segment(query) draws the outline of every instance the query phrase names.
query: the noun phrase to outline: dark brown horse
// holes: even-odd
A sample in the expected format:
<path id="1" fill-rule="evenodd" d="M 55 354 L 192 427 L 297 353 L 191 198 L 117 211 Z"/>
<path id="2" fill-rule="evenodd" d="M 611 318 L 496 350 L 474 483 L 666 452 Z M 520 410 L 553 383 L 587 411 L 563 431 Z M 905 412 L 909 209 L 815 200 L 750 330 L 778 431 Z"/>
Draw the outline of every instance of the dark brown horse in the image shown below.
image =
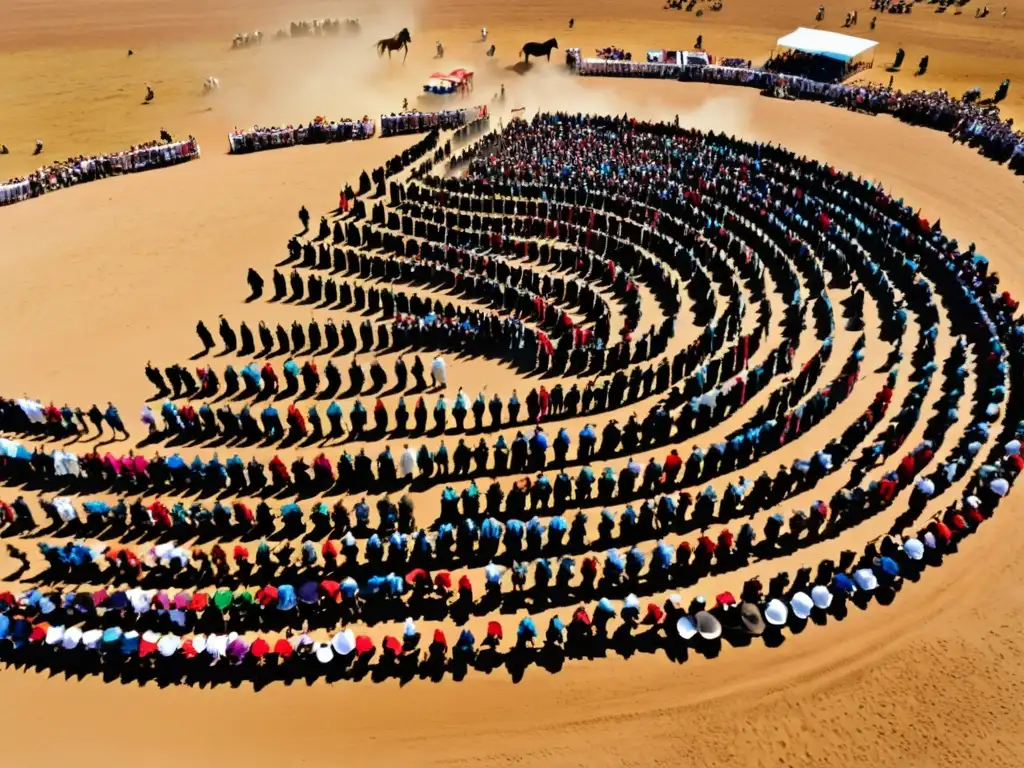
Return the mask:
<path id="1" fill-rule="evenodd" d="M 520 57 L 525 56 L 525 62 L 528 64 L 531 56 L 538 57 L 545 56 L 549 62 L 552 49 L 558 49 L 558 44 L 556 39 L 552 38 L 542 43 L 534 42 L 529 42 L 524 45 L 520 52 Z"/>
<path id="2" fill-rule="evenodd" d="M 408 56 L 408 46 L 411 41 L 411 37 L 407 28 L 403 28 L 399 33 L 390 38 L 379 40 L 377 44 L 378 55 L 381 56 L 387 50 L 390 60 L 392 51 L 404 50 L 403 64 Z"/>

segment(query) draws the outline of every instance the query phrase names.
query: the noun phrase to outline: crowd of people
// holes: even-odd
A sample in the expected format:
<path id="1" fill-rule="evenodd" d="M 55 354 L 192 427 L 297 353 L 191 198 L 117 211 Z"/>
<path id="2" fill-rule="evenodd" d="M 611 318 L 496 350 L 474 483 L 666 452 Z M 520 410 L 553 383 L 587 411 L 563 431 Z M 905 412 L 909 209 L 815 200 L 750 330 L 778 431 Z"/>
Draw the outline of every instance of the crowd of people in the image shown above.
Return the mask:
<path id="1" fill-rule="evenodd" d="M 528 663 L 644 641 L 671 654 L 728 635 L 759 636 L 838 611 L 845 601 L 899 592 L 901 579 L 937 564 L 991 515 L 1024 466 L 1020 453 L 1023 331 L 1015 302 L 973 246 L 963 248 L 880 187 L 776 147 L 634 119 L 546 113 L 486 137 L 457 158 L 437 149 L 408 183 L 390 188 L 399 231 L 407 214 L 419 254 L 432 238 L 416 238 L 416 208 L 471 217 L 466 234 L 487 231 L 488 216 L 537 220 L 509 243 L 508 253 L 539 261 L 529 242 L 549 238 L 548 263 L 608 271 L 606 284 L 616 285 L 620 268 L 664 299 L 683 285 L 702 320 L 697 338 L 659 360 L 628 355 L 591 396 L 595 414 L 619 400 L 657 398 L 645 413 L 548 436 L 544 423 L 555 391 L 536 386 L 526 402 L 529 427 L 494 441 L 423 444 L 377 454 L 273 461 L 121 457 L 34 451 L 0 458 L 0 481 L 63 488 L 72 473 L 76 490 L 271 493 L 296 495 L 385 493 L 375 504 L 315 503 L 307 516 L 297 499 L 272 512 L 269 503 L 85 502 L 83 516 L 66 497 L 44 500 L 52 530 L 85 537 L 137 528 L 157 532 L 160 542 L 147 551 L 115 546 L 103 551 L 81 541 L 40 545 L 50 580 L 71 584 L 128 584 L 130 589 L 43 591 L 0 597 L 0 656 L 48 663 L 52 653 L 72 653 L 85 666 L 180 678 L 223 658 L 226 677 L 261 677 L 273 658 L 283 675 L 306 658 L 325 674 L 360 676 L 376 653 L 380 674 L 422 664 L 458 675 L 459 664 Z M 745 582 L 738 596 L 652 601 L 642 616 L 638 599 L 697 584 L 701 577 L 806 547 L 890 510 L 890 535 L 832 561 Z M 378 643 L 345 627 L 351 622 L 399 621 L 409 617 L 452 617 L 466 628 L 450 651 L 443 632 L 435 633 L 424 661 L 415 621 Z M 475 618 L 500 610 L 573 609 L 570 621 L 551 617 L 542 644 L 532 617 L 518 622 L 514 647 L 501 654 L 502 622 L 488 622 L 483 652 L 476 648 Z M 877 308 L 878 344 L 891 350 L 863 410 L 844 407 L 863 380 L 868 297 Z M 229 542 L 245 531 L 276 541 L 278 531 L 305 532 L 301 549 L 259 543 L 253 558 L 245 545 L 182 548 L 175 543 L 206 534 Z M 483 392 L 472 402 L 459 391 L 452 407 L 464 419 L 518 427 L 508 398 L 493 410 Z M 440 251 L 436 264 L 491 276 L 480 242 Z M 752 480 L 734 475 L 798 439 L 806 457 Z M 447 429 L 447 367 L 431 362 L 435 427 Z M 784 514 L 786 501 L 844 470 L 850 480 Z M 436 520 L 416 521 L 413 495 L 435 485 L 442 498 Z M 23 498 L 0 508 L 5 524 L 28 531 L 38 523 Z M 759 405 L 720 438 L 698 438 L 755 398 Z M 287 426 L 264 410 L 261 434 L 306 427 L 294 405 Z M 845 422 L 831 440 L 805 440 L 824 420 Z M 946 325 L 955 339 L 947 359 L 936 361 L 936 338 Z M 439 179 L 427 170 L 445 159 L 466 176 Z M 782 307 L 779 342 L 767 344 L 773 305 Z M 387 209 L 374 207 L 369 226 L 391 231 Z M 293 384 L 318 374 L 291 360 Z M 181 426 L 181 409 L 169 402 L 164 424 Z M 353 405 L 348 424 L 365 429 L 369 418 Z M 406 168 L 435 148 L 437 140 L 401 161 Z M 667 450 L 664 460 L 635 460 L 634 454 Z M 390 268 L 366 259 L 366 276 Z M 698 443 L 682 455 L 671 447 L 696 438 Z M 428 404 L 420 401 L 416 418 L 426 427 Z M 566 415 L 571 389 L 562 389 L 559 408 Z M 841 309 L 829 297 L 835 290 L 846 292 Z M 590 523 L 587 507 L 605 507 Z M 840 346 L 839 320 L 849 332 Z"/>
<path id="2" fill-rule="evenodd" d="M 750 68 L 718 65 L 685 67 L 668 64 L 623 61 L 613 62 L 586 60 L 573 64 L 581 75 L 678 79 L 684 82 L 700 82 L 755 87 L 770 95 L 783 95 L 788 98 L 814 100 L 876 114 L 889 114 L 905 122 L 947 132 L 954 140 L 969 144 L 984 154 L 1018 173 L 1024 173 L 1024 132 L 1015 128 L 1012 119 L 1004 119 L 995 104 L 954 97 L 942 90 L 930 91 L 917 90 L 905 92 L 891 86 L 867 83 L 837 83 L 831 75 L 815 78 L 787 73 L 787 69 Z"/>
<path id="3" fill-rule="evenodd" d="M 278 127 L 263 127 L 255 126 L 250 130 L 237 130 L 229 134 L 229 147 L 232 154 L 246 153 L 305 144 L 330 143 L 374 137 L 376 129 L 374 121 L 365 116 L 360 120 L 345 119 L 338 121 L 328 120 L 321 116 L 305 125 Z"/>
<path id="4" fill-rule="evenodd" d="M 110 402 L 104 410 L 95 403 L 86 411 L 79 407 L 72 408 L 66 404 L 59 407 L 52 402 L 45 406 L 40 401 L 27 398 L 7 399 L 0 396 L 0 432 L 57 438 L 89 435 L 94 428 L 98 438 L 104 435 L 104 425 L 108 426 L 115 437 L 120 436 L 128 437 L 128 433 L 117 408 Z"/>
<path id="5" fill-rule="evenodd" d="M 851 71 L 850 65 L 844 61 L 820 55 L 806 53 L 799 51 L 785 51 L 769 58 L 764 64 L 763 69 L 768 72 L 785 75 L 796 76 L 823 83 L 838 83 L 848 76 Z"/>
<path id="6" fill-rule="evenodd" d="M 432 112 L 411 111 L 381 116 L 381 135 L 385 137 L 396 135 L 423 133 L 433 130 L 454 130 L 487 116 L 487 106 L 468 108 L 443 110 Z"/>
<path id="7" fill-rule="evenodd" d="M 113 176 L 165 167 L 188 161 L 200 157 L 200 148 L 195 139 L 191 137 L 185 141 L 154 141 L 134 146 L 125 151 L 91 157 L 81 156 L 46 165 L 23 177 L 14 178 L 0 184 L 0 205 L 12 204 L 37 197 L 64 188 Z"/>
<path id="8" fill-rule="evenodd" d="M 435 619 L 449 612 L 465 621 L 475 608 L 490 609 L 511 598 L 524 602 L 523 586 L 502 593 L 503 568 L 488 566 L 484 594 L 477 599 L 469 578 L 418 569 L 357 584 L 351 579 L 312 578 L 293 584 L 266 585 L 255 591 L 220 589 L 212 593 L 139 589 L 53 592 L 35 589 L 21 595 L 0 594 L 0 660 L 108 673 L 135 678 L 155 677 L 170 682 L 202 680 L 226 683 L 244 677 L 260 683 L 315 674 L 358 680 L 372 671 L 374 678 L 454 675 L 459 680 L 470 667 L 489 671 L 504 664 L 513 675 L 534 662 L 556 671 L 566 659 L 591 658 L 610 648 L 626 653 L 642 647 L 678 657 L 688 648 L 715 649 L 724 638 L 777 637 L 785 626 L 805 626 L 809 619 L 841 618 L 849 601 L 862 605 L 876 593 L 895 593 L 904 578 L 914 578 L 955 550 L 956 542 L 983 521 L 984 517 L 956 532 L 944 525 L 901 540 L 886 536 L 875 554 L 846 565 L 849 572 L 833 564 L 799 571 L 794 580 L 780 576 L 765 585 L 755 578 L 746 582 L 739 597 L 724 591 L 711 602 L 697 596 L 687 605 L 677 593 L 662 602 L 652 600 L 642 609 L 637 593 L 625 594 L 618 609 L 608 597 L 595 598 L 606 588 L 618 593 L 628 589 L 628 575 L 643 571 L 670 584 L 671 549 L 658 549 L 648 568 L 633 557 L 606 556 L 603 566 L 588 557 L 577 572 L 573 557 L 560 560 L 555 571 L 541 559 L 536 568 L 547 585 L 531 587 L 529 598 L 542 600 L 579 595 L 594 605 L 577 604 L 566 621 L 556 615 L 548 619 L 542 636 L 532 616 L 506 622 L 515 627 L 506 641 L 504 621 L 491 619 L 479 628 L 481 642 L 465 624 L 452 643 L 440 627 L 424 635 L 411 615 L 405 618 L 401 631 L 376 640 L 346 627 L 316 639 L 311 632 L 361 618 L 410 613 Z M 276 557 L 261 543 L 255 559 L 271 565 Z M 249 556 L 235 551 L 236 562 Z"/>

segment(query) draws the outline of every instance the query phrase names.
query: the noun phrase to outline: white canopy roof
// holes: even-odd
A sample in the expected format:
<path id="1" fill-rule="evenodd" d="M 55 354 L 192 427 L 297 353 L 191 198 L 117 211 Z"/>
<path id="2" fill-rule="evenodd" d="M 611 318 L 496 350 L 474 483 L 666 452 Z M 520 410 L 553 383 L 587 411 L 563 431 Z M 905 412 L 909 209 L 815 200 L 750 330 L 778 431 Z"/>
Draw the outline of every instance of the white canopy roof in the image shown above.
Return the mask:
<path id="1" fill-rule="evenodd" d="M 848 61 L 877 45 L 878 42 L 833 32 L 800 27 L 793 32 L 778 39 L 778 46 L 813 54 L 821 55 L 844 61 Z"/>

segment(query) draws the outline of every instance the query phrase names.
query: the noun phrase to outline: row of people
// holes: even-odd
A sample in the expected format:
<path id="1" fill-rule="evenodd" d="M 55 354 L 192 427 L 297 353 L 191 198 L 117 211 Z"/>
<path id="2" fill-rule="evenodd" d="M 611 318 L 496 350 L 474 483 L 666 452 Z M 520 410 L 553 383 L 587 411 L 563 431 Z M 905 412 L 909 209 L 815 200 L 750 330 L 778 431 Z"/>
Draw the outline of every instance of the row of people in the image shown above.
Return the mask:
<path id="1" fill-rule="evenodd" d="M 426 132 L 433 130 L 451 130 L 463 127 L 473 122 L 487 117 L 487 106 L 432 112 L 425 112 L 414 111 L 381 116 L 381 135 L 385 137 L 405 134 Z"/>
<path id="2" fill-rule="evenodd" d="M 376 130 L 374 121 L 365 116 L 360 120 L 346 120 L 334 121 L 319 117 L 305 125 L 278 127 L 265 127 L 255 126 L 250 130 L 236 130 L 229 134 L 229 151 L 233 154 L 247 153 L 282 147 L 306 144 L 329 143 L 370 138 L 374 136 Z"/>
<path id="3" fill-rule="evenodd" d="M 1024 172 L 1024 133 L 1014 127 L 1012 119 L 1002 117 L 997 106 L 977 104 L 974 100 L 953 97 L 944 90 L 927 91 L 923 90 L 906 91 L 880 84 L 826 82 L 796 75 L 779 74 L 771 70 L 718 66 L 683 67 L 637 62 L 588 62 L 579 65 L 577 71 L 585 75 L 632 77 L 676 77 L 683 82 L 699 82 L 756 87 L 767 93 L 775 94 L 780 86 L 788 97 L 814 100 L 876 113 L 886 113 L 906 122 L 950 133 L 953 138 L 976 147 L 983 153 L 1019 173 Z"/>
<path id="4" fill-rule="evenodd" d="M 7 205 L 37 197 L 56 190 L 117 175 L 165 167 L 200 157 L 200 147 L 192 136 L 187 141 L 174 142 L 166 135 L 164 140 L 141 144 L 124 151 L 96 156 L 81 156 L 44 166 L 25 176 L 14 178 L 0 184 L 0 205 Z"/>

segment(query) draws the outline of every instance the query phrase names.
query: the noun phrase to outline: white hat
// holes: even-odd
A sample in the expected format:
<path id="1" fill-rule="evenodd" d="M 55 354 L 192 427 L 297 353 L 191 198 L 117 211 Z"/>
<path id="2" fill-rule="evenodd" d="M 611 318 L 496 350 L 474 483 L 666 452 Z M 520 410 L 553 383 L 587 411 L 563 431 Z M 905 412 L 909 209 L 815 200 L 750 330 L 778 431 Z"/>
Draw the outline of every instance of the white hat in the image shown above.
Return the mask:
<path id="1" fill-rule="evenodd" d="M 350 654 L 354 651 L 355 645 L 355 638 L 354 633 L 349 628 L 336 634 L 332 639 L 331 644 L 335 652 L 340 655 L 345 656 Z"/>
<path id="2" fill-rule="evenodd" d="M 91 629 L 82 633 L 81 638 L 82 644 L 87 648 L 93 650 L 99 647 L 102 640 L 103 631 L 98 629 Z"/>
<path id="3" fill-rule="evenodd" d="M 862 568 L 854 572 L 853 578 L 858 588 L 866 592 L 872 591 L 878 587 L 878 583 L 877 578 L 872 570 L 868 568 Z"/>
<path id="4" fill-rule="evenodd" d="M 830 606 L 834 597 L 825 585 L 817 585 L 811 589 L 811 598 L 815 606 L 822 610 L 827 610 Z"/>
<path id="5" fill-rule="evenodd" d="M 161 656 L 169 657 L 175 654 L 180 646 L 180 641 L 178 637 L 174 635 L 165 635 L 160 638 L 157 644 L 158 650 Z"/>
<path id="6" fill-rule="evenodd" d="M 63 648 L 69 650 L 74 648 L 82 641 L 83 635 L 83 631 L 76 627 L 72 627 L 65 630 L 62 642 Z"/>
<path id="7" fill-rule="evenodd" d="M 151 606 L 151 596 L 149 592 L 140 588 L 134 588 L 127 591 L 126 594 L 131 604 L 133 609 L 136 613 L 141 614 L 148 612 Z"/>
<path id="8" fill-rule="evenodd" d="M 208 654 L 217 658 L 226 655 L 228 641 L 227 637 L 223 635 L 212 634 L 208 636 L 206 644 L 206 650 Z"/>
<path id="9" fill-rule="evenodd" d="M 782 626 L 786 624 L 788 617 L 788 608 L 780 599 L 772 599 L 767 605 L 764 611 L 765 618 L 768 623 L 777 626 Z"/>
<path id="10" fill-rule="evenodd" d="M 45 637 L 45 643 L 52 646 L 57 645 L 62 643 L 65 631 L 64 627 L 60 626 L 52 626 L 48 628 Z"/>
<path id="11" fill-rule="evenodd" d="M 316 657 L 319 662 L 325 664 L 330 663 L 334 658 L 334 653 L 330 644 L 326 643 L 319 643 L 316 652 Z"/>
<path id="12" fill-rule="evenodd" d="M 924 555 L 924 546 L 921 541 L 915 538 L 910 538 L 903 542 L 903 551 L 911 560 L 918 561 L 922 559 Z"/>
<path id="13" fill-rule="evenodd" d="M 684 640 L 690 640 L 697 632 L 697 628 L 695 622 L 689 615 L 684 615 L 677 621 L 676 628 L 678 635 Z"/>
<path id="14" fill-rule="evenodd" d="M 810 616 L 814 606 L 813 600 L 804 592 L 801 591 L 794 594 L 790 601 L 790 608 L 792 612 L 798 619 L 802 620 L 806 619 Z"/>

